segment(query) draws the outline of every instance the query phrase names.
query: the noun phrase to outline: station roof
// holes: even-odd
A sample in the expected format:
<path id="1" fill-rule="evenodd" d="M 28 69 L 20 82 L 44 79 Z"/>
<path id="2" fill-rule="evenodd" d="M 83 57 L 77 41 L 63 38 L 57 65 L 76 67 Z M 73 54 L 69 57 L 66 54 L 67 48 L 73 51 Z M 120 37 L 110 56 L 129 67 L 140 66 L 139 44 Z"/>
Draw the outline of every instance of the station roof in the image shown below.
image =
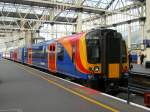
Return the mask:
<path id="1" fill-rule="evenodd" d="M 3 41 L 5 38 L 5 42 L 7 45 L 7 40 L 5 37 L 6 32 L 30 30 L 34 30 L 35 31 L 39 29 L 41 25 L 46 24 L 44 23 L 49 24 L 54 25 L 52 24 L 71 25 L 77 25 L 78 15 L 80 13 L 82 13 L 82 20 L 81 20 L 83 23 L 92 22 L 101 18 L 105 18 L 116 14 L 121 15 L 126 15 L 131 16 L 130 20 L 132 20 L 130 22 L 139 21 L 137 20 L 143 19 L 142 10 L 143 6 L 145 6 L 145 1 L 147 0 L 0 0 L 0 41 Z M 106 24 L 106 28 L 107 27 L 114 25 L 119 25 L 124 24 L 129 22 L 130 21 L 126 20 L 124 21 L 118 22 L 114 24 Z M 133 13 L 131 13 L 131 10 L 135 10 L 133 9 L 138 9 Z M 4 44 L 3 43 L 0 42 L 0 45 Z"/>

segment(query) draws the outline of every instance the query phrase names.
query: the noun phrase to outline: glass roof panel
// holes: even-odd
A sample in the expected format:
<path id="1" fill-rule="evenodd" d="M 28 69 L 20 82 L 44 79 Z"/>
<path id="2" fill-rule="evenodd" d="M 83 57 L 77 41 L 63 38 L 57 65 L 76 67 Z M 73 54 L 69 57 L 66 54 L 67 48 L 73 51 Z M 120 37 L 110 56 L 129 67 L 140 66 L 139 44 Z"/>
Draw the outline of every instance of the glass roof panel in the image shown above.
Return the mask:
<path id="1" fill-rule="evenodd" d="M 74 2 L 74 0 L 56 0 L 56 2 L 65 3 L 73 4 Z"/>
<path id="2" fill-rule="evenodd" d="M 100 0 L 100 3 L 98 7 L 101 8 L 105 8 L 109 5 L 112 0 Z"/>
<path id="3" fill-rule="evenodd" d="M 85 6 L 95 7 L 100 8 L 105 8 L 109 5 L 112 0 L 87 0 L 82 4 Z"/>
<path id="4" fill-rule="evenodd" d="M 121 1 L 115 0 L 111 6 L 110 5 L 109 10 L 118 9 L 123 7 L 129 5 L 133 4 L 135 2 L 128 0 L 123 0 Z"/>
<path id="5" fill-rule="evenodd" d="M 95 7 L 97 3 L 99 0 L 86 0 L 83 4 L 83 6 L 86 6 Z"/>
<path id="6" fill-rule="evenodd" d="M 78 15 L 73 11 L 65 11 L 59 14 L 61 15 L 59 16 L 64 17 L 69 17 L 74 18 Z"/>

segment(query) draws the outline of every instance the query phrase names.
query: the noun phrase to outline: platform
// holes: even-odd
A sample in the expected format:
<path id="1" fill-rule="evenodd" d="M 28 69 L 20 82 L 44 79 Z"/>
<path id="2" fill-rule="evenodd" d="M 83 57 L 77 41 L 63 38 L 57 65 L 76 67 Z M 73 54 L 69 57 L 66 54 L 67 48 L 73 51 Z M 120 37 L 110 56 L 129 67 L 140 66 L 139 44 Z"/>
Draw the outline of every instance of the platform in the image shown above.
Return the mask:
<path id="1" fill-rule="evenodd" d="M 145 66 L 140 64 L 133 64 L 133 69 L 130 71 L 134 72 L 146 74 L 149 74 L 150 76 L 150 68 L 145 68 Z"/>
<path id="2" fill-rule="evenodd" d="M 103 93 L 98 92 L 80 85 L 69 82 L 46 73 L 44 73 L 38 70 L 16 63 L 6 60 L 4 60 L 0 62 L 0 82 L 1 80 L 0 87 L 0 112 L 112 112 L 146 112 L 150 111 L 145 108 L 133 105 L 129 105 L 126 103 L 120 100 L 114 98 L 110 96 Z"/>

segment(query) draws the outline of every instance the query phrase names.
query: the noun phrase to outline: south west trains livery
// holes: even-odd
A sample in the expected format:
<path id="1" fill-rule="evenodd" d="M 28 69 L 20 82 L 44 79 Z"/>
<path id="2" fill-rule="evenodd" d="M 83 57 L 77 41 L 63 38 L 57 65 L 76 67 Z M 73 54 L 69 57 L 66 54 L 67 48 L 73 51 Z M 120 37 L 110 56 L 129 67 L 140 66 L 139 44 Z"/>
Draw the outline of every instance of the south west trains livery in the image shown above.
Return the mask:
<path id="1" fill-rule="evenodd" d="M 114 30 L 108 29 L 95 29 L 88 32 L 84 32 L 65 37 L 44 42 L 32 45 L 31 47 L 26 47 L 20 48 L 13 50 L 10 51 L 10 59 L 16 61 L 26 64 L 38 67 L 44 69 L 48 70 L 51 72 L 63 74 L 70 77 L 81 80 L 81 81 L 89 83 L 92 85 L 96 85 L 100 90 L 102 89 L 105 91 L 107 91 L 118 88 L 118 82 L 128 70 L 128 61 L 127 50 L 125 42 L 123 39 L 121 34 Z"/>

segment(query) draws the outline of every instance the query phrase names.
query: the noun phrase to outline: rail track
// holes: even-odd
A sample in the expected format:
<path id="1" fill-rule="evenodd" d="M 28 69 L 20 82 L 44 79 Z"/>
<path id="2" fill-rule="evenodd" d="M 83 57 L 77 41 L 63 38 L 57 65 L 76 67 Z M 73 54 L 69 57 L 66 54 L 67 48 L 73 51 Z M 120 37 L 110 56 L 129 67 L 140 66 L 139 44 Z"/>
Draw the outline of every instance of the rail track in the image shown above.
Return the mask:
<path id="1" fill-rule="evenodd" d="M 120 90 L 132 92 L 136 93 L 143 94 L 146 92 L 150 92 L 150 73 L 148 74 L 149 73 L 144 73 L 134 72 L 130 71 L 129 73 L 130 75 L 128 81 L 128 86 L 126 87 L 119 87 Z"/>

